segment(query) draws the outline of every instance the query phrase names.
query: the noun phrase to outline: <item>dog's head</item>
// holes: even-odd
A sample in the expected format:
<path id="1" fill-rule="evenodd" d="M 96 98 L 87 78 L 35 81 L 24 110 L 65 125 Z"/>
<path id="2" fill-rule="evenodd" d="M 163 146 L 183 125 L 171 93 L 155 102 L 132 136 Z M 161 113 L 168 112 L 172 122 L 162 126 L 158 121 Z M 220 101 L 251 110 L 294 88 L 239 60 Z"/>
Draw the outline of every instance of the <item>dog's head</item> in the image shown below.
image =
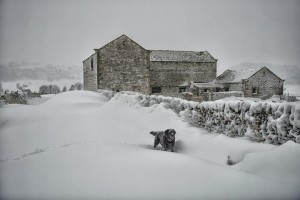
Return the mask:
<path id="1" fill-rule="evenodd" d="M 175 136 L 176 132 L 174 129 L 167 129 L 165 132 L 166 137 L 168 141 L 174 141 L 175 140 Z"/>

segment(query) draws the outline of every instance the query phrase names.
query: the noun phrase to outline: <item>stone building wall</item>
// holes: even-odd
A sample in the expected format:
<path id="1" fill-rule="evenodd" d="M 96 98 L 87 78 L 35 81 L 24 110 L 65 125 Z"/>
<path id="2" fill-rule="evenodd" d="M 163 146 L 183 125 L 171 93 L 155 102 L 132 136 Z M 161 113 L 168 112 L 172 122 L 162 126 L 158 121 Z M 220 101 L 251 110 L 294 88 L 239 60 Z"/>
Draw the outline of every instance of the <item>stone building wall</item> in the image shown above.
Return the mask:
<path id="1" fill-rule="evenodd" d="M 114 40 L 103 47 L 97 50 L 96 50 L 99 62 L 98 65 L 98 88 L 102 89 L 106 89 L 120 91 L 132 91 L 141 92 L 146 94 L 150 94 L 149 78 L 149 74 L 150 52 L 146 50 L 142 47 L 133 41 L 129 38 L 124 35 Z"/>
<path id="2" fill-rule="evenodd" d="M 84 90 L 97 91 L 97 56 L 95 52 L 93 55 L 92 55 L 84 61 L 83 60 L 83 64 L 84 84 Z"/>
<path id="3" fill-rule="evenodd" d="M 284 81 L 277 76 L 267 68 L 262 68 L 262 69 L 248 79 L 244 81 L 243 80 L 244 89 L 244 93 L 245 97 L 250 97 L 267 98 L 271 97 L 273 94 L 282 95 L 283 93 L 283 85 Z"/>
<path id="4" fill-rule="evenodd" d="M 156 61 L 150 61 L 150 87 L 161 87 L 162 89 L 161 93 L 174 93 L 172 92 L 179 93 L 179 88 L 188 85 L 191 81 L 196 82 L 208 82 L 214 80 L 216 77 L 216 62 L 209 63 L 197 62 L 178 62 Z"/>
<path id="5" fill-rule="evenodd" d="M 224 84 L 224 88 L 228 88 L 230 92 L 231 91 L 243 91 L 243 87 L 242 83 L 231 83 L 229 84 Z"/>

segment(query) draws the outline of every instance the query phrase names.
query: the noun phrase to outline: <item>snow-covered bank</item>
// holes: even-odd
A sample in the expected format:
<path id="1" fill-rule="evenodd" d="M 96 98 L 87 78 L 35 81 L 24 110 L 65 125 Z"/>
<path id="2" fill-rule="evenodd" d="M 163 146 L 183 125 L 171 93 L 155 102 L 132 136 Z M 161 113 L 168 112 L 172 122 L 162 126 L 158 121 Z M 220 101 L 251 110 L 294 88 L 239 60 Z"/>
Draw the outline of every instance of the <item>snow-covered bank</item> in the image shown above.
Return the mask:
<path id="1" fill-rule="evenodd" d="M 0 109 L 0 199 L 295 199 L 299 198 L 300 177 L 299 145 L 291 142 L 281 146 L 255 143 L 242 138 L 232 138 L 218 134 L 209 134 L 205 130 L 191 126 L 170 109 L 165 109 L 170 104 L 162 103 L 158 104 L 151 102 L 152 106 L 143 107 L 139 95 L 135 96 L 121 92 L 110 100 L 101 94 L 84 91 L 75 91 L 60 94 L 39 105 L 7 105 Z M 173 128 L 177 131 L 176 138 L 176 153 L 166 152 L 152 149 L 153 136 L 148 133 L 153 130 L 164 130 L 168 128 Z M 243 149 L 243 158 L 239 160 L 239 164 L 232 166 L 226 165 L 228 155 L 232 155 L 239 149 Z M 264 160 L 261 155 L 268 155 Z M 259 149 L 256 153 L 251 149 Z M 273 164 L 277 161 L 278 165 Z"/>
<path id="2" fill-rule="evenodd" d="M 229 100 L 220 100 L 200 103 L 172 97 L 159 96 L 153 95 L 149 96 L 131 92 L 122 92 L 115 95 L 119 96 L 125 93 L 132 96 L 136 103 L 146 107 L 154 105 L 162 105 L 166 108 L 170 108 L 187 121 L 199 127 L 204 127 L 210 132 L 224 134 L 231 137 L 247 137 L 254 141 L 275 144 L 282 144 L 290 140 L 300 144 L 300 102 L 293 102 L 275 103 L 271 101 L 263 101 L 257 102 L 250 100 L 241 100 L 236 98 Z M 100 90 L 99 92 L 111 99 L 115 94 L 113 92 Z"/>

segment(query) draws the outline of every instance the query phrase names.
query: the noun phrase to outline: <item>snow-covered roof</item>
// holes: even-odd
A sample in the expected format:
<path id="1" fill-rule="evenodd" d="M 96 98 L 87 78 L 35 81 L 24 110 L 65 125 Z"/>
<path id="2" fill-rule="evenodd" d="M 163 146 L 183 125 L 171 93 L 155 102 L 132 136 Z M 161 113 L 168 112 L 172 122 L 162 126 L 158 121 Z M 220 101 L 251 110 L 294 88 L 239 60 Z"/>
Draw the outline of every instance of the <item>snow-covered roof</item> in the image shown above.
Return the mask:
<path id="1" fill-rule="evenodd" d="M 216 62 L 217 60 L 207 51 L 196 52 L 194 51 L 181 51 L 161 50 L 152 50 L 150 54 L 150 61 L 166 61 L 164 62 L 171 61 L 190 62 Z"/>
<path id="2" fill-rule="evenodd" d="M 216 82 L 217 83 L 236 83 L 240 82 L 244 79 L 248 79 L 249 78 L 257 72 L 263 68 L 264 67 L 255 67 L 257 68 L 243 69 L 227 70 L 221 74 L 221 75 L 217 77 Z"/>
<path id="3" fill-rule="evenodd" d="M 214 83 L 217 81 L 215 80 L 212 81 L 207 83 L 192 83 L 192 87 L 193 86 L 200 88 L 223 88 L 223 85 Z"/>

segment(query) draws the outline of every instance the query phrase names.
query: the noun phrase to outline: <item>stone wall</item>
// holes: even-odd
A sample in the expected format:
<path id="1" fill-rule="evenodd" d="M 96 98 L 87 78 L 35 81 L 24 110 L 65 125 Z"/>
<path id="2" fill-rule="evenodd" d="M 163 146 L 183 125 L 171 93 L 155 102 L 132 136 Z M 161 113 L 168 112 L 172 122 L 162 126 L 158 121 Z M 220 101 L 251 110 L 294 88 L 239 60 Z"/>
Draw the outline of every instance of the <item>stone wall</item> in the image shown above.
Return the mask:
<path id="1" fill-rule="evenodd" d="M 256 102 L 248 100 L 246 101 L 239 100 L 231 101 L 221 101 L 223 100 L 204 102 L 194 102 L 172 97 L 167 97 L 160 95 L 146 95 L 130 92 L 120 92 L 116 94 L 108 91 L 98 91 L 110 98 L 113 98 L 113 96 L 130 95 L 135 103 L 145 107 L 161 104 L 166 108 L 171 109 L 177 113 L 187 121 L 196 126 L 206 128 L 209 132 L 223 134 L 232 137 L 246 137 L 254 141 L 279 145 L 291 140 L 300 144 L 300 103 L 276 103 L 264 101 Z"/>
<path id="2" fill-rule="evenodd" d="M 84 90 L 97 91 L 97 55 L 95 52 L 93 55 L 88 58 L 84 61 L 83 60 L 83 65 L 84 83 Z M 93 64 L 92 66 L 92 62 L 93 60 Z"/>
<path id="3" fill-rule="evenodd" d="M 96 50 L 99 62 L 98 63 L 98 88 L 102 89 L 106 89 L 120 91 L 135 91 L 140 92 L 146 94 L 150 94 L 149 76 L 149 72 L 150 52 L 143 48 L 126 36 L 124 35 L 109 43 L 100 49 Z"/>
<path id="4" fill-rule="evenodd" d="M 243 81 L 244 87 L 244 93 L 245 97 L 251 97 L 268 98 L 272 96 L 274 94 L 278 95 L 282 95 L 283 93 L 283 83 L 284 81 L 282 80 L 267 68 L 263 68 L 263 69 L 259 71 L 247 80 Z M 257 93 L 256 94 L 252 92 L 255 87 L 257 91 Z"/>
<path id="5" fill-rule="evenodd" d="M 214 80 L 216 77 L 216 62 L 212 63 L 201 63 L 193 62 L 195 63 L 187 62 L 177 62 L 155 61 L 150 61 L 150 83 L 151 87 L 163 87 L 167 90 L 166 88 L 171 86 L 175 88 L 170 88 L 168 92 L 172 89 L 174 92 L 179 93 L 179 87 L 187 84 L 192 81 L 195 82 L 208 82 Z"/>
<path id="6" fill-rule="evenodd" d="M 225 98 L 234 96 L 235 97 L 243 97 L 243 92 L 241 91 L 230 91 L 228 92 L 218 92 L 210 93 L 210 100 L 217 100 Z"/>

